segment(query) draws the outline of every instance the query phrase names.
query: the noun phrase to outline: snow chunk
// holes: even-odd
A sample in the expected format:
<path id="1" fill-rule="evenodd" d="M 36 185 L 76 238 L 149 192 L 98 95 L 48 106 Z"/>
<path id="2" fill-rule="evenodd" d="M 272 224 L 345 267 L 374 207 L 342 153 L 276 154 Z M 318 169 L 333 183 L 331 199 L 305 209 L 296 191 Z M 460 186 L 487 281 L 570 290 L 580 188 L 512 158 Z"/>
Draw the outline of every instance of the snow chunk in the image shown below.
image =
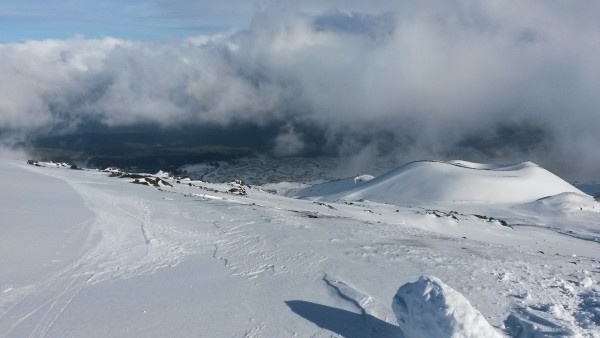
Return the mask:
<path id="1" fill-rule="evenodd" d="M 589 276 L 585 276 L 579 281 L 579 285 L 583 287 L 584 288 L 591 288 L 594 284 L 594 280 Z"/>
<path id="2" fill-rule="evenodd" d="M 400 287 L 393 300 L 392 307 L 400 327 L 407 337 L 418 338 L 436 337 L 441 338 L 467 338 L 502 337 L 470 303 L 463 295 L 448 286 L 436 277 L 428 276 L 422 276 L 414 283 L 407 283 Z"/>
<path id="3" fill-rule="evenodd" d="M 153 176 L 164 179 L 167 179 L 175 177 L 171 173 L 160 170 Z"/>
<path id="4" fill-rule="evenodd" d="M 375 177 L 371 175 L 367 175 L 363 174 L 364 175 L 360 175 L 354 178 L 354 183 L 356 184 L 369 181 L 375 178 Z"/>

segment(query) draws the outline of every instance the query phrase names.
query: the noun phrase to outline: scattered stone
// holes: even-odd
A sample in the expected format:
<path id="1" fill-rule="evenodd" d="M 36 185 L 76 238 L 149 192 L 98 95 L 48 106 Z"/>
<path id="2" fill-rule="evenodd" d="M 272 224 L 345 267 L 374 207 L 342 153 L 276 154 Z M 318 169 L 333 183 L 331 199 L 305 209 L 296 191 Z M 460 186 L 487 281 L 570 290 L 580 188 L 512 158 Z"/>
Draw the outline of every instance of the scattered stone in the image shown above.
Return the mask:
<path id="1" fill-rule="evenodd" d="M 322 206 L 328 207 L 330 209 L 335 210 L 337 209 L 332 206 L 328 204 L 322 202 L 318 202 L 316 201 L 312 203 Z"/>

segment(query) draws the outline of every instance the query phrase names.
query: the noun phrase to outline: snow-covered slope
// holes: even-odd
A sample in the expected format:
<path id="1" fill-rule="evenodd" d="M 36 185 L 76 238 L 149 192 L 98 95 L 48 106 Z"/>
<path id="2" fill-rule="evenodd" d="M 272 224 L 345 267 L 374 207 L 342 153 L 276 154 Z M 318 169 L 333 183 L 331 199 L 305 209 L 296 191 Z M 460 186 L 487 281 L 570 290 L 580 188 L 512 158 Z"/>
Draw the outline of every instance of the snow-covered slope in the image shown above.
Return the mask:
<path id="1" fill-rule="evenodd" d="M 510 203 L 514 204 L 534 201 L 541 198 L 567 192 L 583 194 L 582 192 L 557 176 L 533 163 L 529 162 L 507 165 L 491 165 L 472 163 L 464 161 L 441 162 L 429 161 L 420 161 L 407 164 L 369 181 L 345 190 L 322 195 L 327 200 L 359 200 L 364 199 L 377 202 L 397 204 L 416 202 L 473 202 L 496 203 Z"/>
<path id="2" fill-rule="evenodd" d="M 470 325 L 455 332 L 473 332 L 473 325 L 491 325 L 493 330 L 512 337 L 597 337 L 600 330 L 600 269 L 600 212 L 551 213 L 528 205 L 465 204 L 430 204 L 392 205 L 367 201 L 340 203 L 288 198 L 239 181 L 217 185 L 196 180 L 127 173 L 122 171 L 70 170 L 68 166 L 40 163 L 36 165 L 0 162 L 0 337 L 345 337 L 404 338 L 428 324 Z M 390 304 L 400 285 L 406 285 L 400 293 L 407 304 L 408 326 L 399 325 Z M 458 311 L 452 318 L 443 317 L 439 304 Z M 412 284 L 420 275 L 435 275 L 443 283 L 431 279 Z M 424 316 L 438 323 L 423 321 Z"/>

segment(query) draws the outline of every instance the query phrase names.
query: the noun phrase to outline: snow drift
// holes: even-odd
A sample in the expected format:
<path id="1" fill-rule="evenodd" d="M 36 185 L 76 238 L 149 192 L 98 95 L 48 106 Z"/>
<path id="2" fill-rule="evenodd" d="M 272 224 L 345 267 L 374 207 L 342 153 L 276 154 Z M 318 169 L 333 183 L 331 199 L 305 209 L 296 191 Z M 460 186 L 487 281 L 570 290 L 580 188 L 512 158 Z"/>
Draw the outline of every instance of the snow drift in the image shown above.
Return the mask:
<path id="1" fill-rule="evenodd" d="M 470 303 L 463 295 L 451 288 L 435 277 L 427 276 L 422 276 L 414 283 L 407 283 L 400 287 L 393 299 L 392 308 L 399 324 L 406 337 L 417 338 L 428 338 L 432 337 L 443 338 L 479 338 L 502 337 Z"/>
<path id="2" fill-rule="evenodd" d="M 586 195 L 575 187 L 543 168 L 531 162 L 525 162 L 507 165 L 480 164 L 463 161 L 440 162 L 434 161 L 418 161 L 409 163 L 378 177 L 363 183 L 355 185 L 344 191 L 339 190 L 338 186 L 331 185 L 333 193 L 321 195 L 334 200 L 338 199 L 355 200 L 366 199 L 371 201 L 395 204 L 405 202 L 472 202 L 495 203 L 522 203 L 531 202 L 545 197 L 567 192 Z M 321 185 L 314 191 L 326 191 L 325 186 Z"/>

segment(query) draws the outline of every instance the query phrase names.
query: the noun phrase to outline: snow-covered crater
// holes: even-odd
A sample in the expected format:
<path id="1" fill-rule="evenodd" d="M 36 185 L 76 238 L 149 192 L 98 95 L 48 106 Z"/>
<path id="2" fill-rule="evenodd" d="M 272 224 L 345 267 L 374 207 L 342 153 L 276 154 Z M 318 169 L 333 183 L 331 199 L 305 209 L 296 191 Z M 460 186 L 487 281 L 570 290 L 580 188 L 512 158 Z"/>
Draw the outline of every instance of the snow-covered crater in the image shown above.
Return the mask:
<path id="1" fill-rule="evenodd" d="M 419 161 L 406 164 L 385 174 L 357 185 L 349 179 L 326 183 L 306 189 L 297 194 L 301 197 L 312 196 L 326 200 L 358 200 L 365 199 L 377 202 L 396 204 L 418 202 L 461 202 L 517 204 L 531 202 L 549 196 L 565 193 L 585 194 L 564 180 L 545 169 L 531 162 L 525 162 L 507 165 L 481 164 L 462 161 L 439 162 L 435 161 Z"/>

